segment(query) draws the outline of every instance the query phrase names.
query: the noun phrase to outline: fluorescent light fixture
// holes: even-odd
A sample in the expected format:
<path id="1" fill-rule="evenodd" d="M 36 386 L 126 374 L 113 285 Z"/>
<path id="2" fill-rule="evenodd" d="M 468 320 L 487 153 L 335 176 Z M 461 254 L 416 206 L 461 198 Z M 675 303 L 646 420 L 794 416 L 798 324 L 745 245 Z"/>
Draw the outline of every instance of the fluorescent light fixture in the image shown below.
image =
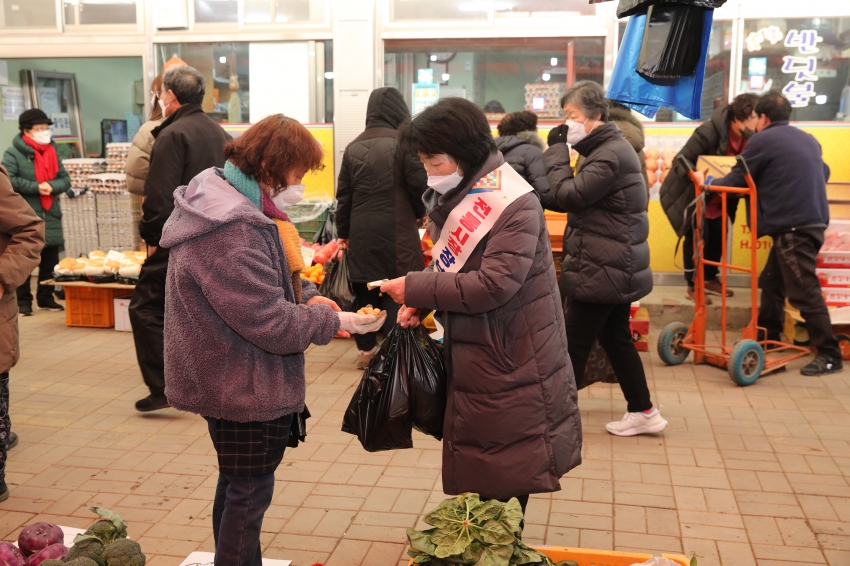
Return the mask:
<path id="1" fill-rule="evenodd" d="M 430 61 L 434 62 L 437 61 L 437 55 L 433 54 L 431 55 L 430 56 Z"/>
<path id="2" fill-rule="evenodd" d="M 516 6 L 515 2 L 507 0 L 496 0 L 495 5 L 495 11 L 505 11 L 512 10 Z"/>
<path id="3" fill-rule="evenodd" d="M 822 95 L 816 95 L 815 100 L 816 104 L 821 105 L 826 104 L 827 100 L 827 95 L 820 94 Z"/>
<path id="4" fill-rule="evenodd" d="M 334 76 L 334 74 L 332 71 L 328 71 L 324 73 L 324 78 L 328 80 L 333 80 Z"/>
<path id="5" fill-rule="evenodd" d="M 552 57 L 550 61 L 551 66 L 557 66 L 558 62 L 558 60 L 556 57 Z"/>
<path id="6" fill-rule="evenodd" d="M 219 58 L 219 62 L 223 64 L 227 62 L 226 56 L 222 56 Z"/>
<path id="7" fill-rule="evenodd" d="M 543 81 L 548 81 L 551 79 L 551 75 L 548 73 L 543 73 L 541 78 L 542 78 Z"/>
<path id="8" fill-rule="evenodd" d="M 448 73 L 443 73 L 441 76 L 443 81 L 448 81 L 450 78 L 450 74 Z"/>

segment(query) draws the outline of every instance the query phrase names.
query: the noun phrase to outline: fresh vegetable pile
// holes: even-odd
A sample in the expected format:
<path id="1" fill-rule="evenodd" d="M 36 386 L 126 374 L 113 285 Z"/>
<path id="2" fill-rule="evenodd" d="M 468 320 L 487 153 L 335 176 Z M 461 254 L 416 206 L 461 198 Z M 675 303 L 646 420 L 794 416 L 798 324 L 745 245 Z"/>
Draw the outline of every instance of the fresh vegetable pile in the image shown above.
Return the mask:
<path id="1" fill-rule="evenodd" d="M 515 497 L 505 503 L 495 500 L 481 501 L 478 494 L 466 493 L 457 497 L 443 501 L 437 508 L 426 515 L 424 521 L 435 528 L 424 531 L 409 529 L 407 533 L 410 544 L 409 554 L 414 560 L 414 564 L 426 564 L 432 566 L 468 565 L 481 566 L 509 566 L 531 564 L 538 564 L 542 566 L 555 566 L 550 559 L 525 545 L 521 540 L 523 515 L 520 503 Z M 556 566 L 578 566 L 574 561 L 564 561 Z"/>
<path id="2" fill-rule="evenodd" d="M 108 510 L 97 507 L 90 507 L 92 511 L 101 517 L 83 533 L 76 536 L 73 545 L 70 549 L 64 546 L 64 533 L 60 527 L 51 523 L 41 522 L 25 527 L 20 534 L 17 547 L 7 542 L 0 542 L 0 566 L 144 566 L 146 558 L 137 542 L 127 539 L 127 523 L 118 515 Z"/>

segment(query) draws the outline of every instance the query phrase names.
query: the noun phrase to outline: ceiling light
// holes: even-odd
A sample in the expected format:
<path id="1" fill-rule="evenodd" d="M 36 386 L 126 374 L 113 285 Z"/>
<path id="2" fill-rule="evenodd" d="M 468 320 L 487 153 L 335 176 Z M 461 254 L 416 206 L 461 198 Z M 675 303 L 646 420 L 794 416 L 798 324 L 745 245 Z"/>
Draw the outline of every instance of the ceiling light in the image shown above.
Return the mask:
<path id="1" fill-rule="evenodd" d="M 450 78 L 450 74 L 448 73 L 443 73 L 441 76 L 443 81 L 448 81 Z"/>
<path id="2" fill-rule="evenodd" d="M 225 56 L 221 56 L 220 58 L 219 56 L 219 62 L 223 64 L 224 64 L 228 61 L 227 60 Z"/>
<path id="3" fill-rule="evenodd" d="M 431 55 L 430 56 L 430 61 L 434 62 L 437 61 L 437 55 L 433 54 Z"/>
<path id="4" fill-rule="evenodd" d="M 816 95 L 815 100 L 816 104 L 821 105 L 826 104 L 827 100 L 827 95 Z"/>
<path id="5" fill-rule="evenodd" d="M 556 57 L 552 57 L 550 60 L 551 67 L 552 66 L 557 66 L 558 62 L 558 60 Z"/>
<path id="6" fill-rule="evenodd" d="M 545 81 L 549 81 L 551 77 L 552 76 L 548 73 L 543 73 L 542 76 L 542 80 Z"/>

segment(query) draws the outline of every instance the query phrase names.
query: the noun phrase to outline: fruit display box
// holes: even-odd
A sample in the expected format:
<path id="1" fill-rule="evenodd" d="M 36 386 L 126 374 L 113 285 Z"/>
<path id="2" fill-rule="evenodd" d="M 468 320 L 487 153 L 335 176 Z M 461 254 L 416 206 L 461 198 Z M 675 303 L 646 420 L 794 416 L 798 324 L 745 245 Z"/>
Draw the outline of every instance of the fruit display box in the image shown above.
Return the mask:
<path id="1" fill-rule="evenodd" d="M 649 318 L 648 309 L 639 307 L 630 320 L 630 329 L 632 333 L 632 339 L 637 350 L 643 352 L 648 351 Z"/>
<path id="2" fill-rule="evenodd" d="M 828 306 L 850 306 L 850 288 L 832 287 L 824 287 L 822 290 L 822 294 L 827 305 Z"/>
<path id="3" fill-rule="evenodd" d="M 846 288 L 850 287 L 850 269 L 831 268 L 817 268 L 816 272 L 819 282 L 822 287 L 831 287 Z"/>

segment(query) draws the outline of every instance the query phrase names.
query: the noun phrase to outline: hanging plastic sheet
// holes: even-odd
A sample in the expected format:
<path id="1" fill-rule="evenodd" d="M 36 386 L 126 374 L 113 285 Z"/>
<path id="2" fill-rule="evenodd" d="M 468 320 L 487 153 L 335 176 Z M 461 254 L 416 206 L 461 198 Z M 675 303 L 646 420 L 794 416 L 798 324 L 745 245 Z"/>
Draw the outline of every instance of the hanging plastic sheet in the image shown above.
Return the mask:
<path id="1" fill-rule="evenodd" d="M 643 40 L 647 16 L 643 14 L 634 15 L 629 19 L 607 93 L 609 99 L 616 100 L 650 118 L 654 117 L 660 107 L 667 107 L 691 119 L 697 120 L 701 119 L 701 101 L 708 43 L 713 19 L 713 11 L 706 11 L 703 21 L 701 51 L 694 75 L 675 79 L 655 79 L 642 76 L 636 70 Z"/>
<path id="2" fill-rule="evenodd" d="M 663 3 L 650 6 L 647 12 L 646 22 L 641 50 L 636 70 L 642 75 L 649 78 L 662 78 L 671 79 L 694 75 L 700 58 L 705 56 L 701 50 L 703 22 L 706 9 L 674 3 Z"/>

